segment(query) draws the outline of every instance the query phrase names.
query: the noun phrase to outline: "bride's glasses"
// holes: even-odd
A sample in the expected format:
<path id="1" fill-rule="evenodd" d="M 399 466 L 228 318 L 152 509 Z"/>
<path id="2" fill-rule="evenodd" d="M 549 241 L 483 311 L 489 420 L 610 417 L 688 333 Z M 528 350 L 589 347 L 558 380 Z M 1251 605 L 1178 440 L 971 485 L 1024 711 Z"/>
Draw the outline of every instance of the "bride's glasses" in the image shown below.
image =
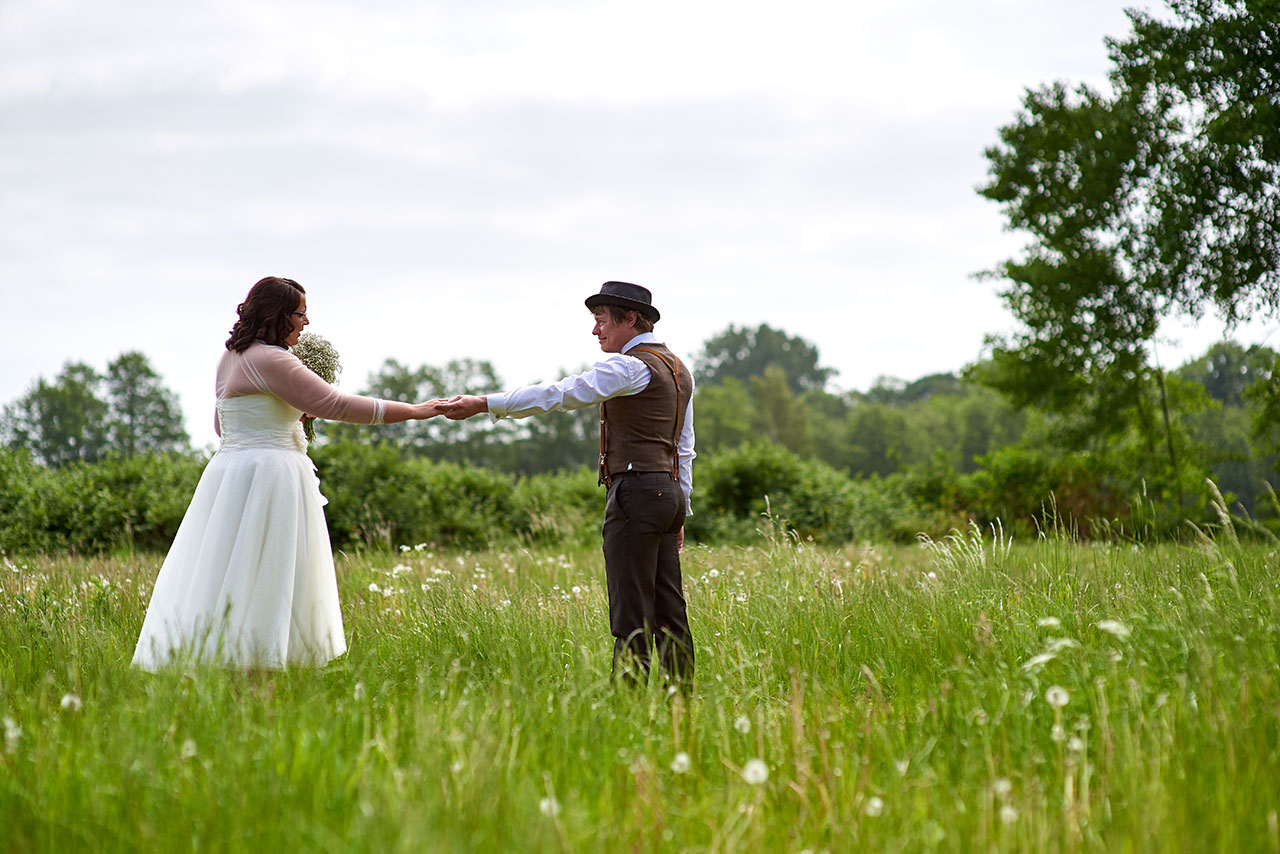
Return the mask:
<path id="1" fill-rule="evenodd" d="M 292 312 L 292 316 L 298 317 L 305 321 L 308 320 L 308 315 L 304 312 L 294 311 L 296 312 Z"/>

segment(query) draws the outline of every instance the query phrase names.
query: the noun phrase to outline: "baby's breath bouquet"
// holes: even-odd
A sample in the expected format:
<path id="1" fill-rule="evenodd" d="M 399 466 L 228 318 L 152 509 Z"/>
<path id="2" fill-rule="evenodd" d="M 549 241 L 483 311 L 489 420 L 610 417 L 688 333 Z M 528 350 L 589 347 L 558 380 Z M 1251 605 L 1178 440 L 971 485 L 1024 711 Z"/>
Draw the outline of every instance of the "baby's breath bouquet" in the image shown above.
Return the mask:
<path id="1" fill-rule="evenodd" d="M 306 367 L 328 383 L 335 385 L 342 369 L 339 355 L 331 343 L 321 336 L 307 332 L 302 332 L 297 343 L 292 347 L 292 351 Z M 306 416 L 304 420 L 304 430 L 308 442 L 314 441 L 314 417 Z"/>

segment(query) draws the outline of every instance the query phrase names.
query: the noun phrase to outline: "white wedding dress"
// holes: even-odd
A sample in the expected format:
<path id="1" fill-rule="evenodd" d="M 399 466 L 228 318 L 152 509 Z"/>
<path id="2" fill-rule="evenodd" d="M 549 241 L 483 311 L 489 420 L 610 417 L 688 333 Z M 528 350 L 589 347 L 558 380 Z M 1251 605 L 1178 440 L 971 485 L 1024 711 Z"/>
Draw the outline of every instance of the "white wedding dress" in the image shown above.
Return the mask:
<path id="1" fill-rule="evenodd" d="M 323 510 L 325 504 L 300 422 L 303 410 L 282 398 L 307 406 L 306 412 L 368 423 L 381 421 L 383 401 L 339 394 L 304 368 L 314 381 L 297 372 L 298 360 L 282 348 L 254 345 L 244 354 L 228 353 L 220 365 L 217 416 L 221 445 L 204 472 L 158 576 L 132 662 L 134 666 L 152 672 L 171 662 L 198 661 L 227 667 L 280 669 L 292 665 L 320 666 L 346 651 L 332 552 Z M 253 393 L 226 397 L 221 393 L 237 385 L 243 392 L 247 380 Z"/>

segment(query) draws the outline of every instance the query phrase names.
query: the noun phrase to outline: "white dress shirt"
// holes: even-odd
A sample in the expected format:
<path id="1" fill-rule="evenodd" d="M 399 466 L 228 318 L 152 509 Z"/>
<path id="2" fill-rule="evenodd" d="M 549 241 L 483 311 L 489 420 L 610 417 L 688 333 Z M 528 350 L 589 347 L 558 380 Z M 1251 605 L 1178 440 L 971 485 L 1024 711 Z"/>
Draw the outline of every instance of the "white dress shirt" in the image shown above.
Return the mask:
<path id="1" fill-rule="evenodd" d="M 645 389 L 651 378 L 650 368 L 637 357 L 626 355 L 629 350 L 641 344 L 658 342 L 653 332 L 639 333 L 624 345 L 621 353 L 610 354 L 583 373 L 569 376 L 555 382 L 525 386 L 504 392 L 487 395 L 488 410 L 495 418 L 524 417 L 550 411 L 571 411 L 619 397 L 633 395 Z M 677 444 L 678 476 L 687 504 L 687 514 L 691 514 L 692 462 L 696 455 L 694 448 L 693 403 L 691 395 Z"/>

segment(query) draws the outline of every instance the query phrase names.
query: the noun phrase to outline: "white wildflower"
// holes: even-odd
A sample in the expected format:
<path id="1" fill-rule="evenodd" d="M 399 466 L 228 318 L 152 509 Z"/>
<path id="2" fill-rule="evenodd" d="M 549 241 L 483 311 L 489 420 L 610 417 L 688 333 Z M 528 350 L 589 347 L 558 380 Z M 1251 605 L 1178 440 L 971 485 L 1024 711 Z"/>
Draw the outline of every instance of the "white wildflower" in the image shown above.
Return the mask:
<path id="1" fill-rule="evenodd" d="M 1062 743 L 1066 738 L 1066 734 L 1064 728 L 1059 724 L 1054 724 L 1051 730 L 1051 739 L 1056 743 Z"/>
<path id="2" fill-rule="evenodd" d="M 183 760 L 189 760 L 197 755 L 197 746 L 193 739 L 188 738 L 183 743 L 180 751 L 180 755 Z"/>
<path id="3" fill-rule="evenodd" d="M 670 766 L 672 771 L 678 774 L 682 774 L 688 772 L 691 767 L 691 761 L 688 754 L 684 752 L 678 752 L 674 757 Z"/>
<path id="4" fill-rule="evenodd" d="M 1095 624 L 1101 630 L 1109 633 L 1119 639 L 1125 639 L 1131 634 L 1131 630 L 1123 623 L 1119 621 L 1110 619 L 1104 619 Z"/>
<path id="5" fill-rule="evenodd" d="M 69 692 L 61 698 L 60 704 L 61 709 L 74 712 L 80 711 L 83 707 L 83 703 L 80 697 L 75 692 Z"/>
<path id="6" fill-rule="evenodd" d="M 1012 784 L 1010 780 L 1002 777 L 993 781 L 992 786 L 994 793 L 1003 798 L 1008 796 L 1012 790 Z"/>
<path id="7" fill-rule="evenodd" d="M 6 752 L 12 755 L 17 749 L 18 743 L 21 739 L 23 732 L 22 728 L 11 718 L 7 716 L 3 718 Z"/>
<path id="8" fill-rule="evenodd" d="M 1078 753 L 1083 752 L 1085 745 L 1084 741 L 1078 736 L 1072 736 L 1067 744 L 1069 750 L 1074 753 Z"/>
<path id="9" fill-rule="evenodd" d="M 1060 686 L 1055 685 L 1046 690 L 1045 699 L 1053 708 L 1060 708 L 1064 706 L 1069 702 L 1070 696 L 1068 690 Z"/>
<path id="10" fill-rule="evenodd" d="M 374 593 L 380 592 L 380 588 L 376 581 L 374 582 L 370 582 L 368 586 L 368 591 Z"/>
<path id="11" fill-rule="evenodd" d="M 1035 655 L 1022 664 L 1022 669 L 1027 670 L 1033 670 L 1056 658 L 1056 654 L 1051 652 L 1046 652 Z"/>
<path id="12" fill-rule="evenodd" d="M 1018 817 L 1018 811 L 1014 806 L 1007 805 L 1002 806 L 999 812 L 1000 821 L 1005 824 L 1012 824 L 1016 822 Z"/>
<path id="13" fill-rule="evenodd" d="M 760 785 L 767 781 L 769 773 L 768 767 L 762 759 L 749 759 L 744 766 L 742 772 L 742 777 L 748 784 L 755 785 Z"/>
<path id="14" fill-rule="evenodd" d="M 541 799 L 539 806 L 540 811 L 542 815 L 553 818 L 559 815 L 561 807 L 557 800 L 553 797 L 548 796 Z"/>
<path id="15" fill-rule="evenodd" d="M 878 817 L 882 814 L 884 807 L 884 802 L 879 796 L 872 796 L 866 803 L 864 809 L 865 814 L 870 817 Z"/>
<path id="16" fill-rule="evenodd" d="M 734 729 L 741 734 L 746 734 L 750 732 L 751 726 L 750 720 L 744 715 L 737 718 L 734 723 Z"/>

